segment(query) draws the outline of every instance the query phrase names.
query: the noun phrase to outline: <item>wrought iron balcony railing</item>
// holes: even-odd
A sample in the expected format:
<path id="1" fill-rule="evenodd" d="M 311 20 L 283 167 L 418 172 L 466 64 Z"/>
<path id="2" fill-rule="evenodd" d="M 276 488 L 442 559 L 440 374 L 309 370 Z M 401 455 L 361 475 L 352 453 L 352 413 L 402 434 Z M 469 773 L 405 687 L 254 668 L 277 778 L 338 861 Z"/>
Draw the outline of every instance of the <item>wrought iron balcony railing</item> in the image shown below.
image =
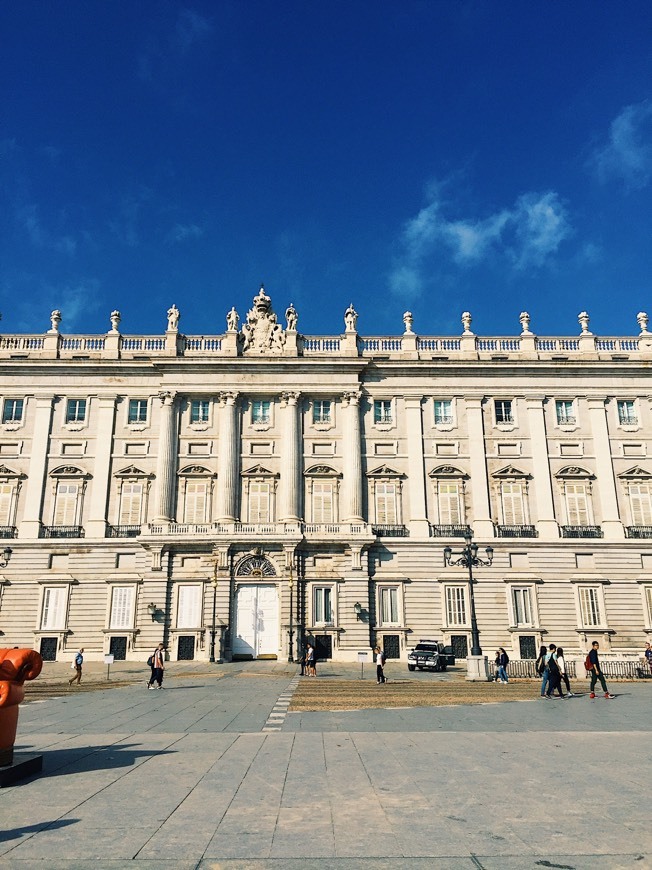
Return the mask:
<path id="1" fill-rule="evenodd" d="M 17 528 L 13 526 L 0 526 L 0 538 L 17 538 Z"/>
<path id="2" fill-rule="evenodd" d="M 532 538 L 537 536 L 537 531 L 534 525 L 520 524 L 507 524 L 505 525 L 497 524 L 496 529 L 497 537 L 502 538 Z"/>
<path id="3" fill-rule="evenodd" d="M 407 527 L 403 525 L 391 524 L 372 524 L 372 533 L 379 537 L 409 537 L 409 531 Z"/>
<path id="4" fill-rule="evenodd" d="M 141 534 L 141 525 L 113 525 L 107 524 L 105 537 L 112 538 L 134 538 Z"/>
<path id="5" fill-rule="evenodd" d="M 565 525 L 567 526 L 560 526 L 562 538 L 601 538 L 603 534 L 601 527 L 592 525 Z"/>
<path id="6" fill-rule="evenodd" d="M 464 537 L 468 534 L 471 534 L 471 530 L 468 525 L 458 524 L 435 524 L 430 526 L 432 537 Z"/>
<path id="7" fill-rule="evenodd" d="M 626 527 L 626 533 L 628 538 L 636 538 L 640 539 L 647 538 L 652 538 L 652 526 L 645 526 L 641 525 L 639 526 L 630 526 Z"/>
<path id="8" fill-rule="evenodd" d="M 39 537 L 44 538 L 84 538 L 84 530 L 83 526 L 56 526 L 58 525 L 50 526 L 43 525 L 41 527 Z"/>

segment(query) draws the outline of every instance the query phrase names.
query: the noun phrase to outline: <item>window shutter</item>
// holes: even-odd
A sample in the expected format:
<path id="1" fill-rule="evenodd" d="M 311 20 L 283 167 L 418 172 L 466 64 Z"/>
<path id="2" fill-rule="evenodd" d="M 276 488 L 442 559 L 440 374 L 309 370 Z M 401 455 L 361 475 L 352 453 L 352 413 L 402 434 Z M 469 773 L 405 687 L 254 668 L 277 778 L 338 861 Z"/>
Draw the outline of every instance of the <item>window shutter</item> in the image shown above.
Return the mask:
<path id="1" fill-rule="evenodd" d="M 380 525 L 394 525 L 397 523 L 396 500 L 396 488 L 395 484 L 387 483 L 376 483 L 376 522 Z"/>
<path id="2" fill-rule="evenodd" d="M 196 481 L 188 481 L 186 487 L 184 509 L 184 522 L 189 523 L 204 523 L 206 520 L 207 486 L 206 482 Z"/>
<path id="3" fill-rule="evenodd" d="M 460 525 L 463 521 L 461 516 L 460 503 L 459 483 L 447 483 L 441 482 L 438 487 L 439 514 L 440 524 Z"/>
<path id="4" fill-rule="evenodd" d="M 523 488 L 521 482 L 513 482 L 503 481 L 501 484 L 501 489 L 503 512 L 503 521 L 505 525 L 525 525 L 523 495 Z"/>
<path id="5" fill-rule="evenodd" d="M 265 523 L 269 522 L 270 512 L 269 498 L 270 494 L 270 488 L 269 484 L 252 482 L 249 489 L 249 522 L 254 523 Z"/>
<path id="6" fill-rule="evenodd" d="M 599 592 L 597 588 L 591 587 L 580 587 L 579 591 L 583 624 L 587 627 L 597 626 L 601 624 L 601 618 L 599 602 Z"/>
<path id="7" fill-rule="evenodd" d="M 333 522 L 333 486 L 331 483 L 313 482 L 313 508 L 312 515 L 314 523 L 329 523 Z"/>
<path id="8" fill-rule="evenodd" d="M 77 504 L 79 489 L 79 484 L 75 483 L 63 483 L 59 482 L 57 486 L 54 525 L 63 526 L 72 526 L 76 524 Z"/>
<path id="9" fill-rule="evenodd" d="M 11 525 L 11 513 L 12 499 L 14 488 L 13 484 L 5 483 L 7 484 L 0 484 L 0 526 L 7 526 Z"/>
<path id="10" fill-rule="evenodd" d="M 65 614 L 67 589 L 62 587 L 46 587 L 44 591 L 42 621 L 41 628 L 48 630 L 60 630 L 65 628 Z"/>
<path id="11" fill-rule="evenodd" d="M 565 489 L 568 520 L 569 525 L 585 526 L 589 524 L 588 502 L 586 488 L 585 484 L 567 484 Z"/>
<path id="12" fill-rule="evenodd" d="M 638 526 L 645 526 L 652 525 L 652 508 L 649 484 L 631 484 L 629 488 L 631 512 L 633 525 Z"/>
<path id="13" fill-rule="evenodd" d="M 447 613 L 448 624 L 452 626 L 466 624 L 465 599 L 465 592 L 464 587 L 454 586 L 448 586 L 446 589 Z"/>
<path id="14" fill-rule="evenodd" d="M 139 525 L 141 521 L 141 510 L 143 486 L 141 483 L 125 483 L 122 488 L 121 495 L 119 525 Z"/>
<path id="15" fill-rule="evenodd" d="M 113 587 L 112 596 L 110 624 L 110 628 L 115 629 L 123 629 L 132 628 L 133 622 L 134 586 L 126 587 Z"/>
<path id="16" fill-rule="evenodd" d="M 184 628 L 198 628 L 201 624 L 201 587 L 197 585 L 182 585 L 178 587 L 178 602 L 177 627 Z"/>

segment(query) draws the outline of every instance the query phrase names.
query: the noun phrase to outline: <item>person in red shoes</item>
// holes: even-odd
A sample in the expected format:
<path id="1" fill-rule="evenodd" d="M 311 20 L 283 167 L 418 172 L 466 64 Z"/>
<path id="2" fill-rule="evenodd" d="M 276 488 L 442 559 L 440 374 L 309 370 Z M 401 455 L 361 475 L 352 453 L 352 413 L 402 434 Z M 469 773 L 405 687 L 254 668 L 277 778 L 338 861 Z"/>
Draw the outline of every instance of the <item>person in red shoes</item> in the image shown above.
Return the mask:
<path id="1" fill-rule="evenodd" d="M 589 654 L 589 659 L 591 666 L 590 698 L 595 698 L 595 684 L 599 680 L 603 689 L 605 698 L 612 698 L 616 697 L 609 692 L 600 666 L 598 653 L 599 643 L 595 640 L 592 644 L 592 648 Z"/>

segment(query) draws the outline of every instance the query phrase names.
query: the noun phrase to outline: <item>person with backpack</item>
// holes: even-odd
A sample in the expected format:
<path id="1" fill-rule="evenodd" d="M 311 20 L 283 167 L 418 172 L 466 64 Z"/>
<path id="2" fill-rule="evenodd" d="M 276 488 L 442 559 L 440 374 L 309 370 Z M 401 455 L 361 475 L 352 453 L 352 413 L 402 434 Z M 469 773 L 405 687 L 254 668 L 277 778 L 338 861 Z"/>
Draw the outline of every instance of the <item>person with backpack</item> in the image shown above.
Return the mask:
<path id="1" fill-rule="evenodd" d="M 569 680 L 562 648 L 558 646 L 557 651 L 557 664 L 559 668 L 561 679 L 565 684 L 568 697 L 572 697 L 573 693 L 571 692 Z"/>
<path id="2" fill-rule="evenodd" d="M 592 644 L 592 648 L 587 657 L 585 664 L 586 670 L 591 672 L 590 695 L 591 700 L 595 698 L 595 686 L 597 681 L 600 681 L 606 699 L 611 699 L 616 697 L 609 692 L 600 666 L 598 653 L 599 643 L 595 640 Z"/>
<path id="3" fill-rule="evenodd" d="M 165 668 L 164 661 L 164 644 L 160 642 L 154 651 L 151 657 L 151 666 L 152 672 L 150 680 L 148 683 L 148 689 L 152 690 L 162 688 L 163 673 Z M 153 686 L 156 681 L 157 685 Z"/>
<path id="4" fill-rule="evenodd" d="M 377 683 L 382 684 L 386 683 L 386 679 L 384 675 L 385 654 L 381 650 L 379 645 L 375 649 L 375 657 L 377 673 Z"/>
<path id="5" fill-rule="evenodd" d="M 76 654 L 71 666 L 75 669 L 75 674 L 69 681 L 69 685 L 72 685 L 75 681 L 79 685 L 81 681 L 82 673 L 83 659 L 83 655 L 84 649 L 80 648 Z"/>
<path id="6" fill-rule="evenodd" d="M 557 659 L 556 645 L 551 643 L 548 648 L 549 652 L 546 656 L 546 667 L 548 674 L 548 688 L 545 697 L 550 700 L 556 688 L 560 698 L 564 698 L 561 688 L 561 674 Z"/>
<path id="7" fill-rule="evenodd" d="M 498 660 L 498 678 L 500 682 L 506 684 L 508 683 L 507 666 L 509 663 L 509 658 L 504 648 L 500 647 L 498 651 L 499 655 Z"/>
<path id="8" fill-rule="evenodd" d="M 546 664 L 546 659 L 547 651 L 545 645 L 541 645 L 535 665 L 537 673 L 542 677 L 541 692 L 541 697 L 545 696 L 549 680 L 549 673 Z"/>

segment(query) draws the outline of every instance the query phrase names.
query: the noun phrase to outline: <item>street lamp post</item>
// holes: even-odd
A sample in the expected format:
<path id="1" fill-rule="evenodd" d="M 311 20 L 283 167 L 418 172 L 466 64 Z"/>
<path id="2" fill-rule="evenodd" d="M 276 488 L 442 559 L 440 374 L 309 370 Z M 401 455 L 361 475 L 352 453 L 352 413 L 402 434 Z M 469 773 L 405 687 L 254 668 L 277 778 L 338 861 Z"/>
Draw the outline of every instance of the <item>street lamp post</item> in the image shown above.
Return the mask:
<path id="1" fill-rule="evenodd" d="M 215 663 L 215 650 L 216 628 L 216 596 L 218 583 L 217 574 L 217 564 L 215 567 L 215 572 L 211 584 L 213 588 L 212 618 L 210 652 L 209 661 L 211 663 Z"/>
<path id="2" fill-rule="evenodd" d="M 478 556 L 478 544 L 473 541 L 472 535 L 469 530 L 465 536 L 465 546 L 461 551 L 454 553 L 450 547 L 444 547 L 444 563 L 445 567 L 454 566 L 459 566 L 468 568 L 468 578 L 470 594 L 471 620 L 471 656 L 467 658 L 467 680 L 488 679 L 488 673 L 486 665 L 486 657 L 483 656 L 480 641 L 475 608 L 473 568 L 483 566 L 491 566 L 493 559 L 493 550 L 491 546 L 486 547 L 487 558 L 483 559 Z"/>
<path id="3" fill-rule="evenodd" d="M 294 663 L 293 648 L 293 637 L 294 633 L 293 622 L 293 588 L 294 584 L 293 575 L 293 568 L 291 562 L 289 569 L 289 580 L 288 582 L 290 594 L 290 611 L 289 634 L 289 646 L 288 663 Z"/>

